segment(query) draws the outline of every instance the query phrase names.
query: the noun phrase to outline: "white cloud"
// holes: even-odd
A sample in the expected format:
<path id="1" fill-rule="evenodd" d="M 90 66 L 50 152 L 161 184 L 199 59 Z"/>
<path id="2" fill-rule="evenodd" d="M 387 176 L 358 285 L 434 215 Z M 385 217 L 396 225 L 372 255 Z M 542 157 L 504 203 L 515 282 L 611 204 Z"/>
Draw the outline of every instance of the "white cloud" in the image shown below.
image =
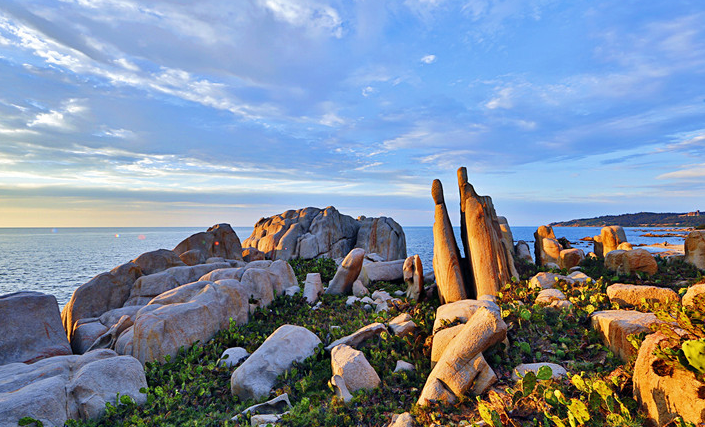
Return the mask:
<path id="1" fill-rule="evenodd" d="M 341 38 L 343 34 L 342 21 L 338 13 L 333 7 L 309 0 L 260 0 L 260 4 L 271 12 L 278 19 L 288 23 L 293 26 L 302 27 L 306 28 L 312 31 L 324 31 L 337 38 Z"/>
<path id="2" fill-rule="evenodd" d="M 662 174 L 656 177 L 656 179 L 686 179 L 684 180 L 699 179 L 705 177 L 705 164 L 699 164 L 689 168 Z"/>
<path id="3" fill-rule="evenodd" d="M 499 108 L 508 109 L 512 108 L 514 104 L 513 99 L 514 89 L 511 87 L 505 87 L 500 89 L 496 92 L 496 96 L 488 101 L 485 105 L 485 107 L 492 110 Z"/>
<path id="4" fill-rule="evenodd" d="M 430 54 L 422 57 L 420 61 L 426 64 L 431 64 L 437 61 L 435 60 L 437 59 L 435 55 Z"/>
<path id="5" fill-rule="evenodd" d="M 362 94 L 364 97 L 368 97 L 371 95 L 375 94 L 377 91 L 376 89 L 370 86 L 368 86 L 362 89 Z"/>
<path id="6" fill-rule="evenodd" d="M 63 131 L 70 131 L 76 129 L 73 123 L 75 118 L 80 117 L 80 115 L 88 110 L 83 100 L 73 99 L 69 99 L 63 103 L 61 110 L 51 110 L 46 113 L 40 113 L 35 116 L 35 118 L 27 123 L 27 127 L 41 127 L 54 128 Z"/>

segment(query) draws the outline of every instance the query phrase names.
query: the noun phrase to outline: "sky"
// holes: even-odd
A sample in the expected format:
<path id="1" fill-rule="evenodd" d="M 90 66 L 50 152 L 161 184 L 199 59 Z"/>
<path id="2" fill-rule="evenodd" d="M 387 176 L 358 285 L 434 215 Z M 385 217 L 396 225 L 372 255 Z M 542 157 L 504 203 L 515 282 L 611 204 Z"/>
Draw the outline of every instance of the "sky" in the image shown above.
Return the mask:
<path id="1" fill-rule="evenodd" d="M 442 179 L 451 219 L 458 225 L 457 167 L 464 166 L 478 193 L 492 196 L 497 212 L 514 225 L 538 225 L 561 220 L 634 212 L 686 212 L 705 208 L 705 2 L 698 0 L 463 0 L 339 0 L 150 0 L 1 0 L 0 5 L 0 227 L 129 226 L 207 226 L 221 222 L 251 227 L 259 218 L 306 206 L 334 206 L 345 215 L 390 216 L 406 227 L 433 224 L 432 180 Z"/>

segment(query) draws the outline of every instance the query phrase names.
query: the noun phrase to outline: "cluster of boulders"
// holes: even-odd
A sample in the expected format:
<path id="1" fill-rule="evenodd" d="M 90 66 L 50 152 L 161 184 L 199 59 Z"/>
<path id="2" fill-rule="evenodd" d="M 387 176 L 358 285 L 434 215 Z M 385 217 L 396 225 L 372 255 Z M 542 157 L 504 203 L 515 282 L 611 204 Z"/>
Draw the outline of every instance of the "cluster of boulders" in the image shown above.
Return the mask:
<path id="1" fill-rule="evenodd" d="M 570 247 L 570 243 L 565 240 L 561 243 L 556 237 L 554 232 L 551 226 L 547 225 L 545 226 L 540 226 L 534 234 L 535 238 L 534 245 L 536 264 L 550 268 L 570 269 L 580 264 L 585 257 L 585 255 L 582 249 Z"/>
<path id="2" fill-rule="evenodd" d="M 243 242 L 247 252 L 254 251 L 261 252 L 267 259 L 278 260 L 288 260 L 296 258 L 311 259 L 324 257 L 334 259 L 343 257 L 354 248 L 361 248 L 367 253 L 376 253 L 386 260 L 406 259 L 406 242 L 402 227 L 392 219 L 387 217 L 373 218 L 360 217 L 356 219 L 341 213 L 332 206 L 324 209 L 310 207 L 297 210 L 290 210 L 278 215 L 261 219 L 256 223 L 251 236 Z"/>

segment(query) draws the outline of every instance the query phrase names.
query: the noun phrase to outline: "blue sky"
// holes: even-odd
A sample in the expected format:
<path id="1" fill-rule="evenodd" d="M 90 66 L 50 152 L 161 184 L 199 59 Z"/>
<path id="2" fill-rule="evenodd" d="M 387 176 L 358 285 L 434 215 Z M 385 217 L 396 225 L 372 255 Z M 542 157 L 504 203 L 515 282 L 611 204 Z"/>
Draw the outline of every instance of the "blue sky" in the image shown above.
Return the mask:
<path id="1" fill-rule="evenodd" d="M 441 178 L 453 218 L 457 220 L 456 168 L 465 165 L 478 192 L 492 196 L 498 212 L 515 225 L 533 225 L 582 217 L 644 211 L 688 211 L 705 208 L 705 2 L 696 1 L 409 0 L 405 1 L 241 0 L 164 1 L 112 0 L 3 0 L 0 9 L 0 226 L 205 226 L 220 222 L 249 227 L 259 218 L 297 207 L 333 205 L 348 215 L 391 216 L 404 225 L 429 225 L 433 223 L 432 179 Z"/>

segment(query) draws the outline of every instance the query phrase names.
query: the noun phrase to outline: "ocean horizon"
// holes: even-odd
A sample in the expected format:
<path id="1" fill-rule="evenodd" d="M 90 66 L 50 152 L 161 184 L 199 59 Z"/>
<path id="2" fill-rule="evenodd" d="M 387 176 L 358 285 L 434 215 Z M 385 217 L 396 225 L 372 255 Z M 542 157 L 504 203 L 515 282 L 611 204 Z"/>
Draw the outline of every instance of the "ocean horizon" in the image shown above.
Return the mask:
<path id="1" fill-rule="evenodd" d="M 0 295 L 22 291 L 37 291 L 54 295 L 61 308 L 68 302 L 75 289 L 95 276 L 133 259 L 143 253 L 159 249 L 172 249 L 181 241 L 195 233 L 205 231 L 208 227 L 71 227 L 43 228 L 0 228 L 0 286 Z M 432 226 L 404 226 L 408 255 L 419 254 L 426 272 L 432 269 L 433 243 Z M 592 243 L 580 239 L 598 234 L 601 227 L 555 227 L 556 237 L 565 237 L 576 247 L 583 249 L 586 253 L 592 250 Z M 682 244 L 684 239 L 677 237 L 646 237 L 644 229 L 652 231 L 663 227 L 626 227 L 627 241 L 637 244 L 649 244 L 667 242 L 673 245 Z M 523 240 L 533 246 L 533 233 L 538 226 L 512 226 L 514 241 Z M 242 242 L 251 235 L 253 227 L 232 227 Z M 460 227 L 454 227 L 456 239 L 461 246 Z"/>

